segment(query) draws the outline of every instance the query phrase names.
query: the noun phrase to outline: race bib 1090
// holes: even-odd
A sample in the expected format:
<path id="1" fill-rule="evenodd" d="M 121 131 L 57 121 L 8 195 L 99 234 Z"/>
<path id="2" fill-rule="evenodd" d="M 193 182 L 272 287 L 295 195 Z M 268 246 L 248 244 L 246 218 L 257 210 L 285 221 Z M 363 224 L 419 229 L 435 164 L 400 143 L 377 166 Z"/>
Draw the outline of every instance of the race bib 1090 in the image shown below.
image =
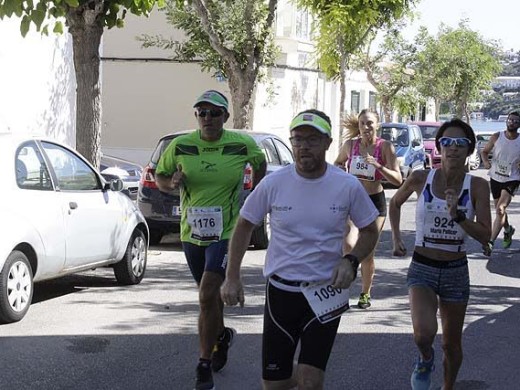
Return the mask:
<path id="1" fill-rule="evenodd" d="M 338 317 L 349 308 L 349 289 L 337 289 L 332 287 L 329 282 L 318 282 L 316 283 L 305 283 L 301 285 L 301 290 L 318 319 L 321 323 L 326 323 Z"/>

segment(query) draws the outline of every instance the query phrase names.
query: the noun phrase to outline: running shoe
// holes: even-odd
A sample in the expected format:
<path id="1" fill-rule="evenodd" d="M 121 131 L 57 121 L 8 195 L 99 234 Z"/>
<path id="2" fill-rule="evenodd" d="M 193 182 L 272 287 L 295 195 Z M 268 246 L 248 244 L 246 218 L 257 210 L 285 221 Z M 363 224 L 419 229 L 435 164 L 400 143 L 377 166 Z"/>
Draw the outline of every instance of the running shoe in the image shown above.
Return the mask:
<path id="1" fill-rule="evenodd" d="M 507 249 L 508 248 L 511 246 L 512 242 L 512 238 L 515 232 L 515 228 L 511 225 L 509 225 L 509 229 L 504 229 L 504 235 L 502 244 L 503 248 Z"/>
<path id="2" fill-rule="evenodd" d="M 493 241 L 489 241 L 487 244 L 482 246 L 483 254 L 486 256 L 490 257 L 493 249 L 494 243 Z"/>
<path id="3" fill-rule="evenodd" d="M 232 344 L 236 335 L 236 329 L 226 327 L 223 332 L 213 350 L 212 359 L 212 368 L 214 372 L 218 372 L 223 369 L 227 362 L 228 355 L 228 351 Z"/>
<path id="4" fill-rule="evenodd" d="M 195 390 L 211 390 L 215 389 L 212 375 L 211 364 L 208 360 L 208 362 L 204 361 L 200 361 L 197 366 L 196 371 L 196 377 Z"/>
<path id="5" fill-rule="evenodd" d="M 411 376 L 411 384 L 412 390 L 429 390 L 431 385 L 431 375 L 435 368 L 434 363 L 434 351 L 432 348 L 432 358 L 428 361 L 424 361 L 419 357 L 416 364 L 414 365 L 414 369 Z"/>
<path id="6" fill-rule="evenodd" d="M 370 295 L 365 293 L 361 293 L 359 299 L 358 304 L 357 304 L 359 308 L 364 309 L 366 309 L 370 307 L 371 305 L 371 300 Z"/>

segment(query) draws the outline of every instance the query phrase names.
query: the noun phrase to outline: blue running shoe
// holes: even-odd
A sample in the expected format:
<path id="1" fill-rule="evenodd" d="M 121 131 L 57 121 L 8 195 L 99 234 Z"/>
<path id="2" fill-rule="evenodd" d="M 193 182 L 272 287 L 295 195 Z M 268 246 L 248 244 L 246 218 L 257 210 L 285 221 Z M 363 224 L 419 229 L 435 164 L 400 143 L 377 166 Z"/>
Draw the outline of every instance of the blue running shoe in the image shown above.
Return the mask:
<path id="1" fill-rule="evenodd" d="M 425 362 L 419 357 L 417 362 L 414 367 L 411 377 L 411 384 L 412 390 L 429 390 L 431 385 L 431 375 L 434 370 L 434 351 L 432 348 L 432 356 L 430 360 Z"/>

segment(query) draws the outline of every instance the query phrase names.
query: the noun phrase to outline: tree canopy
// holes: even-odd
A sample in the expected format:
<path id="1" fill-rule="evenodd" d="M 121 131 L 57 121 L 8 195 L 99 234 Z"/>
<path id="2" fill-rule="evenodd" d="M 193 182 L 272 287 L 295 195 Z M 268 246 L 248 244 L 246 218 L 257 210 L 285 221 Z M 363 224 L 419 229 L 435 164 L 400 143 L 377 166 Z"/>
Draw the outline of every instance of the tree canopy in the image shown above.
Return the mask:
<path id="1" fill-rule="evenodd" d="M 261 1 L 251 0 L 222 1 L 218 0 L 194 0 L 190 1 L 168 0 L 164 9 L 169 23 L 174 27 L 183 31 L 187 38 L 179 41 L 161 36 L 150 36 L 144 35 L 140 38 L 145 47 L 155 46 L 172 51 L 172 57 L 180 61 L 189 62 L 199 60 L 204 71 L 212 72 L 216 76 L 227 79 L 233 105 L 233 123 L 235 128 L 250 128 L 252 119 L 254 102 L 252 98 L 257 84 L 265 74 L 265 67 L 273 65 L 278 52 L 276 48 L 272 27 L 278 0 Z"/>
<path id="2" fill-rule="evenodd" d="M 384 26 L 388 26 L 405 15 L 417 0 L 372 0 L 368 2 L 364 0 L 333 0 L 329 1 L 311 0 L 294 0 L 297 4 L 310 10 L 314 17 L 316 22 L 314 29 L 317 34 L 317 49 L 318 63 L 328 78 L 335 80 L 340 79 L 340 111 L 339 115 L 341 122 L 344 118 L 344 105 L 346 98 L 345 76 L 352 55 L 371 40 L 371 36 Z M 342 137 L 342 125 L 339 132 Z"/>
<path id="3" fill-rule="evenodd" d="M 416 73 L 414 69 L 416 51 L 416 47 L 404 39 L 398 27 L 388 29 L 381 44 L 376 51 L 372 54 L 371 45 L 367 45 L 354 60 L 354 65 L 367 73 L 367 77 L 371 84 L 376 88 L 383 112 L 385 121 L 391 121 L 393 112 L 396 108 L 400 114 L 408 116 L 415 113 L 418 105 L 422 100 L 415 87 L 414 79 Z"/>
<path id="4" fill-rule="evenodd" d="M 449 101 L 456 107 L 456 116 L 460 117 L 464 115 L 469 119 L 468 103 L 478 100 L 482 90 L 490 89 L 493 78 L 499 75 L 502 68 L 499 59 L 498 48 L 495 42 L 487 41 L 476 32 L 471 30 L 467 25 L 466 21 L 462 20 L 457 28 L 453 28 L 441 25 L 436 37 L 430 36 L 425 29 L 421 30 L 417 38 L 418 50 L 416 71 L 418 78 L 418 89 L 426 97 L 430 97 L 438 101 Z"/>

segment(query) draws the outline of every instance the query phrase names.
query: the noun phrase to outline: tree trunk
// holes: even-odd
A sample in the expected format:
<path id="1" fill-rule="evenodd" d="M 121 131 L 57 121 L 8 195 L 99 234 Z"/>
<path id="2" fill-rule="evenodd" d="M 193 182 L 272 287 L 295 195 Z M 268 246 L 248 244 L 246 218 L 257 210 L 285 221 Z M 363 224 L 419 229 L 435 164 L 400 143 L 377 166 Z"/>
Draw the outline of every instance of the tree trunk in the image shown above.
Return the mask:
<path id="1" fill-rule="evenodd" d="M 347 55 L 344 49 L 342 40 L 340 40 L 341 60 L 340 61 L 340 71 L 339 75 L 340 79 L 340 86 L 339 119 L 339 133 L 338 152 L 341 147 L 343 143 L 343 132 L 345 116 L 345 111 L 344 107 L 346 98 L 346 76 L 345 74 L 347 70 Z"/>
<path id="2" fill-rule="evenodd" d="M 103 28 L 100 20 L 103 5 L 100 0 L 96 0 L 95 6 L 91 9 L 87 5 L 72 9 L 66 14 L 66 19 L 73 42 L 73 55 L 77 87 L 76 94 L 76 149 L 96 167 L 99 167 L 101 135 L 101 95 L 99 46 L 103 32 Z"/>
<path id="3" fill-rule="evenodd" d="M 392 120 L 392 111 L 390 105 L 390 100 L 388 96 L 382 96 L 381 99 L 381 105 L 383 110 L 384 116 L 384 121 L 387 122 L 391 122 Z"/>
<path id="4" fill-rule="evenodd" d="M 248 74 L 244 72 L 232 72 L 229 77 L 229 83 L 233 112 L 233 128 L 238 129 L 251 129 L 252 119 L 254 111 L 254 102 L 252 98 L 256 83 L 256 74 Z"/>
<path id="5" fill-rule="evenodd" d="M 435 121 L 439 121 L 440 115 L 440 109 L 441 103 L 440 99 L 436 98 L 434 99 L 435 109 Z"/>

